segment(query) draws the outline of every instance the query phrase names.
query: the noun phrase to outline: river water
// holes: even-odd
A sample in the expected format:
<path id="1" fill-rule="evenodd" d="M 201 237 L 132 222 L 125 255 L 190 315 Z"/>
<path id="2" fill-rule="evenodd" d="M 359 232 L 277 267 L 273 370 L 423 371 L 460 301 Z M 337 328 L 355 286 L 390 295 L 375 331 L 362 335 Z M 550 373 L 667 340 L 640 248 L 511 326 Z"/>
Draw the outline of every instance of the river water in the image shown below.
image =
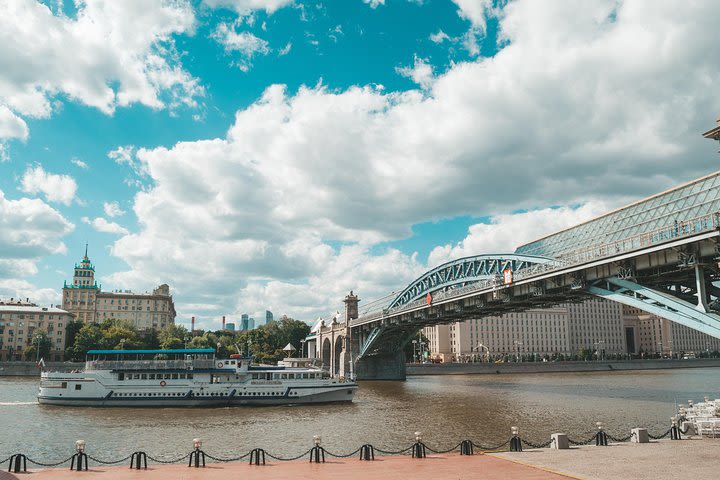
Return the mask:
<path id="1" fill-rule="evenodd" d="M 157 457 L 176 457 L 191 451 L 193 437 L 203 437 L 205 452 L 226 458 L 243 454 L 254 448 L 263 448 L 274 455 L 291 456 L 304 452 L 312 446 L 312 435 L 322 435 L 324 448 L 333 453 L 349 453 L 366 442 L 387 450 L 398 450 L 413 444 L 415 431 L 421 431 L 428 446 L 438 449 L 451 447 L 467 438 L 484 445 L 498 444 L 510 438 L 510 426 L 519 425 L 522 437 L 536 442 L 547 441 L 552 432 L 564 432 L 574 439 L 586 439 L 595 432 L 595 421 L 603 421 L 608 432 L 616 436 L 627 435 L 631 427 L 642 426 L 656 434 L 667 430 L 676 404 L 692 399 L 699 402 L 705 395 L 720 399 L 720 367 L 628 372 L 437 376 L 410 377 L 406 382 L 361 382 L 354 403 L 309 406 L 241 407 L 206 409 L 169 409 L 87 408 L 40 406 L 35 401 L 38 379 L 0 377 L 0 460 L 20 451 L 39 461 L 61 460 L 72 454 L 75 439 L 86 439 L 88 453 L 102 459 L 121 458 L 139 449 Z"/>

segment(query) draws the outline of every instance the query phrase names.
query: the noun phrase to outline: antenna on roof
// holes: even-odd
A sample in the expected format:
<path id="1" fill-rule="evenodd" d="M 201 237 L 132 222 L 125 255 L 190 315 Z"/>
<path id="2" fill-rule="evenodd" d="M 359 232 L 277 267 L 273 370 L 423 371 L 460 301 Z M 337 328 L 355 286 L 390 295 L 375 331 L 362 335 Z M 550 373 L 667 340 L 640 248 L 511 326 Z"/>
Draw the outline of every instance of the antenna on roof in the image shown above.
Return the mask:
<path id="1" fill-rule="evenodd" d="M 84 258 L 87 259 L 88 257 L 88 243 L 86 242 L 85 254 Z"/>

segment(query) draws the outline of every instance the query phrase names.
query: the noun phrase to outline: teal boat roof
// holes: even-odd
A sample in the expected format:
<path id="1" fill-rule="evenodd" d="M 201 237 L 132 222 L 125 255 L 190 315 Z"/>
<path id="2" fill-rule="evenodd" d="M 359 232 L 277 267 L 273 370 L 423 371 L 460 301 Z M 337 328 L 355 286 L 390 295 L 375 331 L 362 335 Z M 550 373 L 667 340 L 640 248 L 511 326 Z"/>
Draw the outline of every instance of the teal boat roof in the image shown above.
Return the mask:
<path id="1" fill-rule="evenodd" d="M 179 349 L 135 350 L 90 350 L 86 353 L 89 355 L 126 355 L 149 354 L 208 354 L 215 353 L 215 350 L 211 348 L 202 348 L 198 349 Z"/>

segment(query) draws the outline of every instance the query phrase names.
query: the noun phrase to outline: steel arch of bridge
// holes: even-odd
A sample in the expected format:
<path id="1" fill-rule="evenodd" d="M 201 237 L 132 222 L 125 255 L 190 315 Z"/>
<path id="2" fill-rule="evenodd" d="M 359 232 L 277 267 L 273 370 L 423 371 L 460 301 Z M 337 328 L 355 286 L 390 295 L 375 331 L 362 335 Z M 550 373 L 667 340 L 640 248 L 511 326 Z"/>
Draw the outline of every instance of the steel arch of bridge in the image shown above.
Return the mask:
<path id="1" fill-rule="evenodd" d="M 407 304 L 416 300 L 423 298 L 429 293 L 439 290 L 461 286 L 502 275 L 505 270 L 509 269 L 514 272 L 536 265 L 555 262 L 552 258 L 528 255 L 506 254 L 508 255 L 480 255 L 461 258 L 441 265 L 425 273 L 410 284 L 389 304 L 388 308 L 392 308 Z"/>

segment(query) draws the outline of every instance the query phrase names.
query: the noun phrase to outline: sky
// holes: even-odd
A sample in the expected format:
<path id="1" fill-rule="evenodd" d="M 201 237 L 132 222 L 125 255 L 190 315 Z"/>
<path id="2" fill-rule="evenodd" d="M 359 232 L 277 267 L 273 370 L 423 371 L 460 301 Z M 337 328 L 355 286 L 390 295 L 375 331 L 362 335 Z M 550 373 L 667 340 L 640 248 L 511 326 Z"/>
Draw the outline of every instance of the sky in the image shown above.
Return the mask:
<path id="1" fill-rule="evenodd" d="M 59 304 L 62 286 L 84 254 L 86 244 L 103 290 L 148 291 L 164 282 L 170 285 L 181 325 L 195 315 L 202 328 L 219 328 L 222 315 L 233 321 L 243 313 L 264 319 L 264 310 L 308 321 L 342 310 L 342 299 L 352 289 L 365 303 L 399 291 L 430 268 L 463 256 L 512 252 L 518 245 L 581 222 L 639 198 L 718 170 L 717 145 L 702 138 L 720 113 L 719 11 L 714 1 L 614 0 L 201 0 L 0 0 L 0 298 L 28 298 L 41 305 Z"/>

